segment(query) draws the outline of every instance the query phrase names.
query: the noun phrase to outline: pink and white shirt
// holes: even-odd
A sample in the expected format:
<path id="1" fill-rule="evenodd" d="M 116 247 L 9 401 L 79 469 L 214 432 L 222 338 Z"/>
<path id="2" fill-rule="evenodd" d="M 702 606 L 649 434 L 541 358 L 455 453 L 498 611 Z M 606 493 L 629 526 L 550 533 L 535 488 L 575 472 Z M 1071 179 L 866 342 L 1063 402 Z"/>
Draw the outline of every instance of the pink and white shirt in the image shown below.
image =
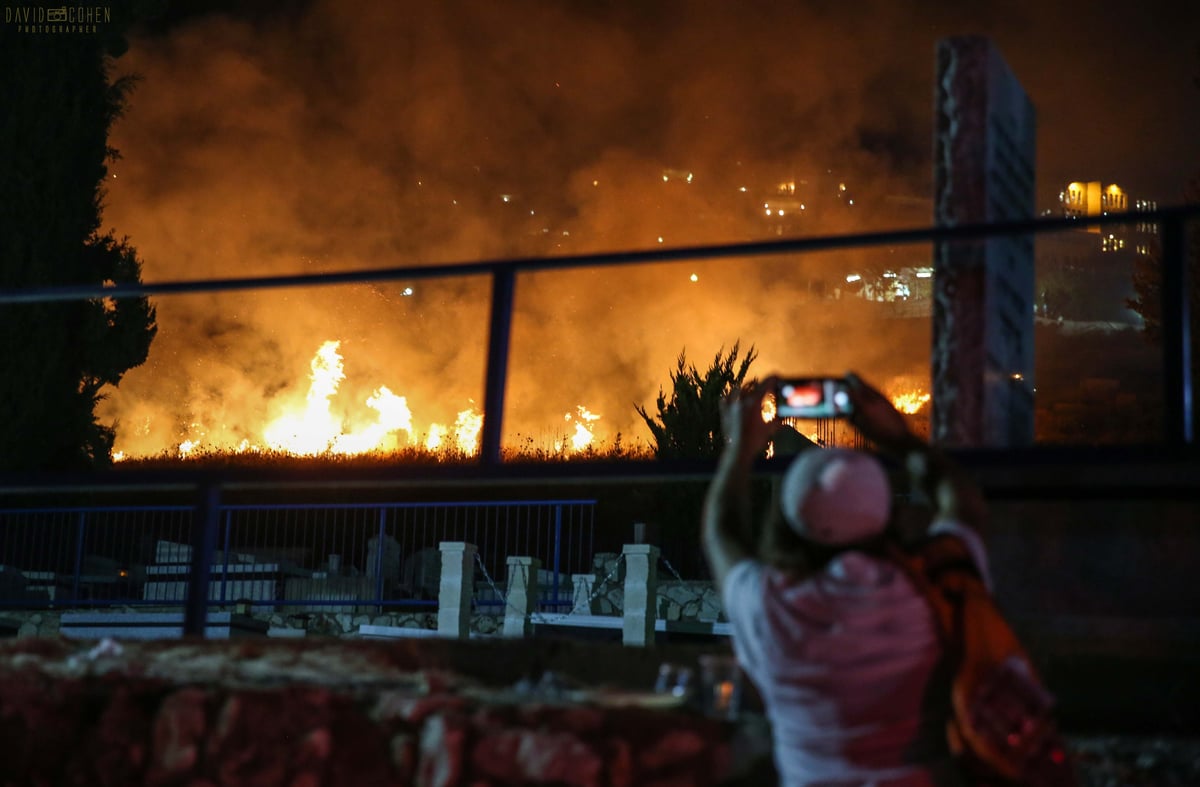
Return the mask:
<path id="1" fill-rule="evenodd" d="M 752 559 L 739 562 L 727 576 L 724 589 L 725 610 L 733 628 L 733 644 L 740 664 L 761 693 L 773 731 L 775 759 L 782 785 L 909 787 L 958 783 L 946 746 L 945 727 L 949 712 L 949 677 L 940 670 L 941 650 L 930 608 L 899 567 L 884 559 L 851 550 L 836 556 L 820 573 L 798 580 Z M 982 546 L 975 534 L 958 524 L 941 523 L 933 531 L 952 531 L 967 541 L 986 578 Z"/>

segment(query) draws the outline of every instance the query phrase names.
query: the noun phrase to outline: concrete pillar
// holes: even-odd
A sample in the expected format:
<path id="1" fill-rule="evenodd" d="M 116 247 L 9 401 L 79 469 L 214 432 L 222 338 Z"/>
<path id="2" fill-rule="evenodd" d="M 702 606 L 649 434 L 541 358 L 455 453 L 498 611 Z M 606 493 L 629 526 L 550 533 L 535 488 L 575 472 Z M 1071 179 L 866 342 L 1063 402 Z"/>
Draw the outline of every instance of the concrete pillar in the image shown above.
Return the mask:
<path id="1" fill-rule="evenodd" d="M 503 636 L 513 638 L 527 638 L 532 632 L 530 616 L 536 606 L 538 597 L 540 561 L 536 558 L 521 556 L 509 556 L 507 560 L 508 582 L 506 595 L 507 599 L 504 613 Z"/>
<path id="2" fill-rule="evenodd" d="M 1032 443 L 1034 428 L 1034 244 L 1032 235 L 1009 235 L 977 240 L 942 241 L 934 245 L 932 384 L 932 438 L 949 446 L 1018 446 Z M 1035 214 L 1036 113 L 1027 95 L 993 43 L 984 37 L 960 36 L 937 42 L 934 219 L 939 228 L 1032 219 Z"/>
<path id="3" fill-rule="evenodd" d="M 463 542 L 440 542 L 439 547 L 442 559 L 439 590 L 438 631 L 440 636 L 463 639 L 469 638 L 472 594 L 474 585 L 476 546 Z"/>
<path id="4" fill-rule="evenodd" d="M 571 611 L 576 614 L 594 614 L 592 595 L 595 589 L 596 577 L 593 573 L 585 574 L 571 574 L 573 585 L 573 603 Z"/>
<path id="5" fill-rule="evenodd" d="M 657 567 L 660 550 L 656 547 L 646 544 L 626 544 L 623 548 L 625 563 L 623 644 L 629 646 L 647 646 L 654 644 L 655 634 L 657 583 Z"/>

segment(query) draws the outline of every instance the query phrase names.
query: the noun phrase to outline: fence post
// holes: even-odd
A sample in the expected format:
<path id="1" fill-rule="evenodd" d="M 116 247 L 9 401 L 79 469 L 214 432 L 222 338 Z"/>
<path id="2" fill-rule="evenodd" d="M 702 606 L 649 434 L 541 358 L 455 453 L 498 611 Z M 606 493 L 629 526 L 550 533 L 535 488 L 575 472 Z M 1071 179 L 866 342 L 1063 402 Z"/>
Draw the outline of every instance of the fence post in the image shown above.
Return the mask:
<path id="1" fill-rule="evenodd" d="M 80 600 L 80 591 L 86 521 L 86 512 L 81 511 L 78 516 L 77 525 L 77 533 L 73 579 L 72 601 L 77 602 Z"/>
<path id="2" fill-rule="evenodd" d="M 653 646 L 655 639 L 658 548 L 647 544 L 625 544 L 623 548 L 625 563 L 623 630 L 623 644 L 627 646 Z"/>
<path id="3" fill-rule="evenodd" d="M 463 542 L 441 542 L 438 547 L 441 554 L 441 573 L 439 589 L 438 630 L 440 636 L 462 639 L 469 638 L 470 628 L 471 601 L 474 587 L 474 564 L 477 546 Z"/>
<path id="4" fill-rule="evenodd" d="M 507 561 L 508 578 L 502 635 L 511 638 L 527 638 L 532 632 L 530 615 L 536 605 L 538 596 L 540 561 L 536 558 L 524 556 L 508 556 Z"/>
<path id="5" fill-rule="evenodd" d="M 203 637 L 206 632 L 208 597 L 211 575 L 211 565 L 214 554 L 219 517 L 221 490 L 219 484 L 213 481 L 203 481 L 197 489 L 198 495 L 192 518 L 190 543 L 191 547 L 191 562 L 188 584 L 188 590 L 184 613 L 183 632 L 185 636 L 197 635 Z"/>
<path id="6" fill-rule="evenodd" d="M 222 574 L 220 582 L 220 591 L 219 598 L 222 605 L 227 602 L 227 593 L 229 577 L 231 525 L 232 511 L 226 510 L 224 520 L 223 545 L 223 559 Z"/>
<path id="7" fill-rule="evenodd" d="M 379 514 L 379 524 L 376 545 L 374 567 L 376 582 L 376 593 L 375 598 L 378 615 L 383 613 L 382 603 L 384 592 L 383 556 L 386 520 L 386 509 L 381 508 Z"/>
<path id="8" fill-rule="evenodd" d="M 480 447 L 480 457 L 484 465 L 499 465 L 503 414 L 515 287 L 515 273 L 512 267 L 494 269 L 492 280 L 492 292 L 485 385 L 485 397 Z"/>
<path id="9" fill-rule="evenodd" d="M 562 504 L 555 505 L 555 517 L 552 576 L 552 603 L 556 608 L 559 601 L 560 577 L 560 557 L 562 522 Z"/>

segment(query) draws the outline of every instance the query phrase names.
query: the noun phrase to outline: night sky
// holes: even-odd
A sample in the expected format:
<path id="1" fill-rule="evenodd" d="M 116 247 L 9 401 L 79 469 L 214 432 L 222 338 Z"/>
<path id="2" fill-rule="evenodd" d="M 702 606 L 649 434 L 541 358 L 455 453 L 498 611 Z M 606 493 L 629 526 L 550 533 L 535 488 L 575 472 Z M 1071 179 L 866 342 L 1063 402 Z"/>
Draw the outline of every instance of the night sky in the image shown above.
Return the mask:
<path id="1" fill-rule="evenodd" d="M 933 44 L 947 35 L 982 34 L 993 38 L 1032 97 L 1039 115 L 1039 169 L 1043 201 L 1056 196 L 1051 186 L 1071 178 L 1112 180 L 1168 204 L 1179 202 L 1183 176 L 1200 166 L 1200 99 L 1195 81 L 1200 75 L 1200 6 L 1161 0 L 1136 4 L 1114 1 L 1009 4 L 914 2 L 901 11 L 882 1 L 854 4 L 831 2 L 670 2 L 508 3 L 491 10 L 483 3 L 373 3 L 353 9 L 306 1 L 174 0 L 139 29 L 135 44 L 185 34 L 187 30 L 228 21 L 267 33 L 271 42 L 312 43 L 312 30 L 326 28 L 323 44 L 307 54 L 319 62 L 330 48 L 367 50 L 404 44 L 394 36 L 446 35 L 445 20 L 459 18 L 457 43 L 474 48 L 473 32 L 501 51 L 529 46 L 529 61 L 596 71 L 599 81 L 613 68 L 636 71 L 646 97 L 671 91 L 681 76 L 674 68 L 719 70 L 731 61 L 752 66 L 724 87 L 752 97 L 815 92 L 824 99 L 857 89 L 862 94 L 855 103 L 877 103 L 879 116 L 859 129 L 858 142 L 889 152 L 901 163 L 908 157 L 927 159 L 926 139 L 899 138 L 927 127 Z M 784 113 L 773 130 L 769 118 L 753 117 L 747 141 L 758 144 L 776 142 L 781 153 L 793 152 L 797 142 L 782 129 L 805 115 Z M 616 45 L 610 50 L 557 51 L 573 34 Z M 505 72 L 494 76 L 517 82 L 531 81 L 535 75 Z M 633 48 L 637 64 L 604 63 L 632 53 L 621 45 Z M 658 74 L 639 65 L 659 63 Z M 842 52 L 823 63 L 818 55 Z M 835 99 L 825 111 L 836 117 Z M 795 92 L 777 83 L 792 81 Z"/>
<path id="2" fill-rule="evenodd" d="M 140 248 L 146 280 L 298 272 L 740 240 L 763 235 L 733 198 L 788 179 L 811 182 L 816 206 L 836 181 L 860 197 L 857 211 L 827 211 L 789 233 L 823 234 L 930 222 L 934 46 L 945 35 L 984 34 L 993 37 L 1038 111 L 1038 208 L 1049 208 L 1067 180 L 1117 182 L 1134 197 L 1178 204 L 1188 179 L 1200 172 L 1200 14 L 1195 3 L 898 3 L 668 2 L 175 3 L 134 35 L 116 70 L 143 76 L 112 141 L 124 157 L 112 167 L 104 220 Z M 160 333 L 146 368 L 131 373 L 107 405 L 125 426 L 117 446 L 163 447 L 197 435 L 228 444 L 250 438 L 286 397 L 303 396 L 309 360 L 322 339 L 342 340 L 348 392 L 382 383 L 410 398 L 417 420 L 449 420 L 471 400 L 479 401 L 486 281 L 426 285 L 409 299 L 390 286 L 247 296 L 159 299 Z M 873 333 L 788 319 L 778 305 L 800 301 L 815 277 L 876 264 L 853 254 L 781 275 L 760 266 L 750 275 L 726 265 L 527 277 L 519 285 L 509 426 L 537 435 L 581 404 L 604 415 L 608 435 L 637 428 L 631 405 L 650 401 L 682 347 L 700 362 L 739 339 L 758 344 L 764 368 L 841 370 L 882 365 L 898 353 Z M 902 352 L 927 358 L 927 345 Z"/>

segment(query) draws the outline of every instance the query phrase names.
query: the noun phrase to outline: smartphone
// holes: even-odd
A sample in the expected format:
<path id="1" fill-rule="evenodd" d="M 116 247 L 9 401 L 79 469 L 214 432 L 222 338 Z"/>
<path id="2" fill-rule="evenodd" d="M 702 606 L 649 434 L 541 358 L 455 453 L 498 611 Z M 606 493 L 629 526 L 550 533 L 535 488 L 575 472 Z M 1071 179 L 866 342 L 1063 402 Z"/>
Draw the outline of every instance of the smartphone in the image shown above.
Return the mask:
<path id="1" fill-rule="evenodd" d="M 852 414 L 853 408 L 848 385 L 844 378 L 822 377 L 781 379 L 778 383 L 775 393 L 777 418 L 821 419 L 847 417 Z"/>

